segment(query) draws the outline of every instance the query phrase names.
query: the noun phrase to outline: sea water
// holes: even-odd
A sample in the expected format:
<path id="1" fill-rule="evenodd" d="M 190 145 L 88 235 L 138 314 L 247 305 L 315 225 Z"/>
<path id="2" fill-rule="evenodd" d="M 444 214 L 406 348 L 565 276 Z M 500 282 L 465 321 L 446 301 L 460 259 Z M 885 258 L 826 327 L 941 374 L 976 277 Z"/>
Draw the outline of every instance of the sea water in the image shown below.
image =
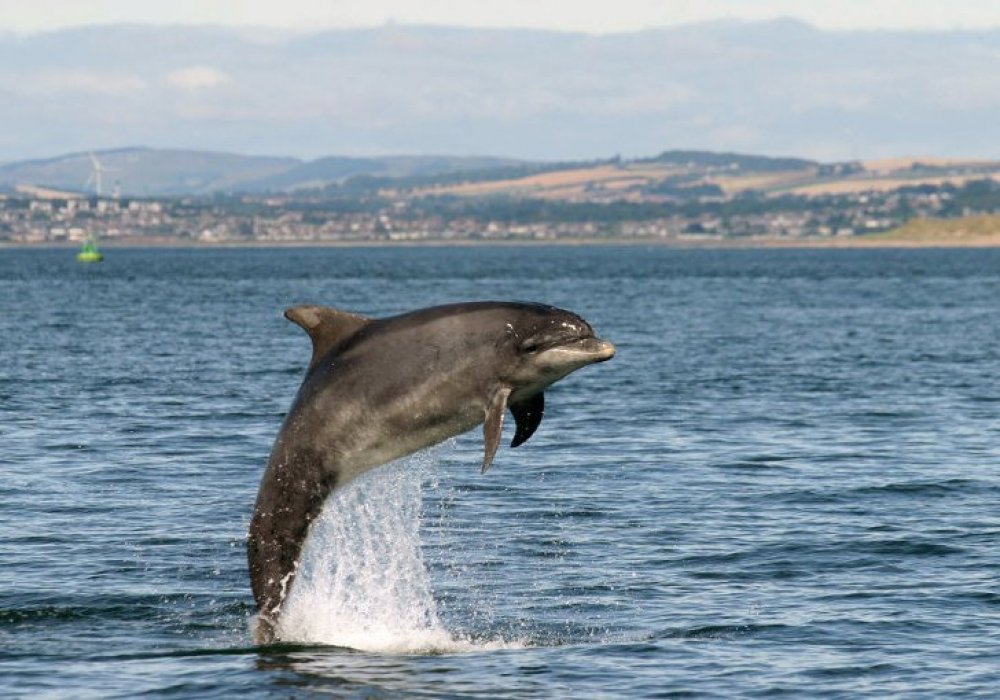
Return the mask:
<path id="1" fill-rule="evenodd" d="M 994 697 L 1000 678 L 1000 250 L 681 250 L 652 247 L 523 247 L 511 248 L 212 250 L 111 250 L 101 265 L 79 266 L 66 250 L 0 250 L 0 691 L 6 697 L 287 697 L 291 696 L 476 697 Z M 246 568 L 245 533 L 268 451 L 309 361 L 309 340 L 280 316 L 284 307 L 309 301 L 379 317 L 433 304 L 474 299 L 524 299 L 578 311 L 619 348 L 615 360 L 579 371 L 548 390 L 544 423 L 525 446 L 501 449 L 490 473 L 481 476 L 480 431 L 370 473 L 333 497 L 312 532 L 302 573 L 281 622 L 289 643 L 260 649 L 250 641 L 254 610 Z"/>

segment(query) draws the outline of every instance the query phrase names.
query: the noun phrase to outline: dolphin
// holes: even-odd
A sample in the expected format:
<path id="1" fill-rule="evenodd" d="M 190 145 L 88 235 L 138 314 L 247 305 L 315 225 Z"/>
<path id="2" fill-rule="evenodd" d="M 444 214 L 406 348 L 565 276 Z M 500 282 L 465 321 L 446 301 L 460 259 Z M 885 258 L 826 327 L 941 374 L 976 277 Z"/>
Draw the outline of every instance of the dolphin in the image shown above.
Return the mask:
<path id="1" fill-rule="evenodd" d="M 483 425 L 485 445 L 482 472 L 489 470 L 499 445 L 505 411 L 509 409 L 517 425 L 511 445 L 516 448 L 530 438 L 543 418 L 545 388 L 581 367 L 613 358 L 615 345 L 596 337 L 589 323 L 572 312 L 536 303 L 508 302 L 471 302 L 432 307 L 378 320 L 322 306 L 306 305 L 289 308 L 284 315 L 309 333 L 313 349 L 306 375 L 276 438 L 260 487 L 249 528 L 248 559 L 253 594 L 259 611 L 255 637 L 260 644 L 274 641 L 281 606 L 293 583 L 303 544 L 328 495 L 364 472 Z"/>

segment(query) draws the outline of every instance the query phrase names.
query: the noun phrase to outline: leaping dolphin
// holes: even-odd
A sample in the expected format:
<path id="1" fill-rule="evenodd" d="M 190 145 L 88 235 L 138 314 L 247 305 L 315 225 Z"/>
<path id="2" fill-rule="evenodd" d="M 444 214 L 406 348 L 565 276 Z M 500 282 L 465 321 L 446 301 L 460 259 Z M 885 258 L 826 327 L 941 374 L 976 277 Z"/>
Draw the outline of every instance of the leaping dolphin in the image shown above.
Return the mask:
<path id="1" fill-rule="evenodd" d="M 284 315 L 304 329 L 312 340 L 313 352 L 306 376 L 279 432 L 262 479 L 249 530 L 248 557 L 252 588 L 259 611 L 256 639 L 263 644 L 274 640 L 281 606 L 293 583 L 300 555 L 310 527 L 330 493 L 370 469 L 438 443 L 483 424 L 485 448 L 481 471 L 488 471 L 498 448 L 505 411 L 509 408 L 517 424 L 511 447 L 525 443 L 543 420 L 544 388 L 579 368 L 614 357 L 614 344 L 596 337 L 589 323 L 574 313 L 542 304 L 507 302 L 473 302 L 434 307 L 377 320 L 321 306 L 308 305 L 289 308 Z"/>

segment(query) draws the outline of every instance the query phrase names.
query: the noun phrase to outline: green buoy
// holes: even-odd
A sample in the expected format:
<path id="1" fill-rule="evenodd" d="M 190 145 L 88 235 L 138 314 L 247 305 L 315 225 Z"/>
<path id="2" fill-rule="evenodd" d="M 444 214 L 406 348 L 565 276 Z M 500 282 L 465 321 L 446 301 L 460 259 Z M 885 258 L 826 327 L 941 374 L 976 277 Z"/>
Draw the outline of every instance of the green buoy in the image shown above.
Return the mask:
<path id="1" fill-rule="evenodd" d="M 83 263 L 102 262 L 105 256 L 99 250 L 93 237 L 88 237 L 84 242 L 76 257 L 76 261 Z"/>

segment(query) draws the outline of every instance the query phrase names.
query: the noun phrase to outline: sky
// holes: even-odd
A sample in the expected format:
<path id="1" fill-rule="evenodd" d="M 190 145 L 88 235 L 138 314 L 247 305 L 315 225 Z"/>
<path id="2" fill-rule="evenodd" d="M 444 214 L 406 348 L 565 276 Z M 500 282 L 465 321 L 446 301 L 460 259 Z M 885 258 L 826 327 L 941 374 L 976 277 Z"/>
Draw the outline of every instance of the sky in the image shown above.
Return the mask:
<path id="1" fill-rule="evenodd" d="M 547 29 L 601 34 L 631 31 L 718 19 L 757 20 L 791 16 L 821 28 L 838 30 L 879 29 L 983 29 L 1000 27 L 1000 2 L 993 0 L 614 0 L 341 0 L 117 0 L 0 0 L 0 31 L 31 33 L 84 25 L 118 23 L 153 24 L 211 24 L 297 30 L 374 26 L 390 23 Z"/>
<path id="2" fill-rule="evenodd" d="M 1000 0 L 603 0 L 269 0 L 265 2 L 242 0 L 0 0 L 0 162 L 138 145 L 301 157 L 413 154 L 486 155 L 548 160 L 648 156 L 673 147 L 805 157 L 828 161 L 899 156 L 998 158 L 1000 144 Z M 435 32 L 415 25 L 448 25 L 467 29 Z M 378 26 L 378 31 L 310 33 Z M 484 31 L 480 29 L 545 29 L 549 32 Z M 110 25 L 88 31 L 56 31 L 91 25 Z M 764 21 L 787 16 L 799 22 Z"/>

